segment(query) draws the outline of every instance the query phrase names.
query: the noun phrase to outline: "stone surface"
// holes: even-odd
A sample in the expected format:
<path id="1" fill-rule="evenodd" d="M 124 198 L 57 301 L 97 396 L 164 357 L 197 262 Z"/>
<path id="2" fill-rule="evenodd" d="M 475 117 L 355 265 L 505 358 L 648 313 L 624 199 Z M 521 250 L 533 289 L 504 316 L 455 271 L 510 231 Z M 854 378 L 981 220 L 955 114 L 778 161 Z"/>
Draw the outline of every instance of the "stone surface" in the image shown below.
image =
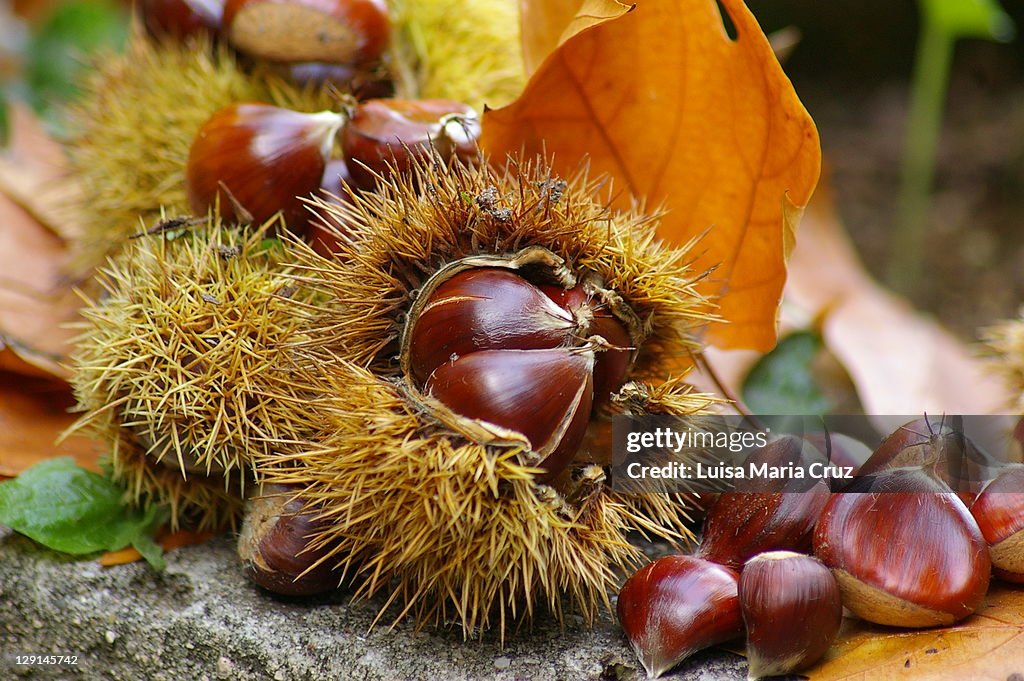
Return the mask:
<path id="1" fill-rule="evenodd" d="M 378 603 L 349 604 L 343 594 L 319 599 L 277 599 L 253 587 L 241 575 L 230 538 L 220 538 L 202 546 L 183 548 L 167 554 L 167 570 L 159 574 L 143 563 L 104 568 L 92 560 L 69 560 L 0 527 L 0 679 L 111 679 L 169 681 L 351 679 L 382 680 L 426 679 L 438 681 L 469 679 L 522 680 L 644 679 L 644 674 L 610 616 L 590 632 L 570 620 L 563 632 L 554 621 L 542 617 L 529 629 L 510 635 L 503 648 L 496 639 L 463 642 L 460 630 L 415 632 L 409 623 L 371 628 Z M 704 652 L 679 667 L 668 678 L 738 681 L 747 678 L 742 658 L 726 652 Z M 78 655 L 78 666 L 15 666 L 14 655 Z"/>

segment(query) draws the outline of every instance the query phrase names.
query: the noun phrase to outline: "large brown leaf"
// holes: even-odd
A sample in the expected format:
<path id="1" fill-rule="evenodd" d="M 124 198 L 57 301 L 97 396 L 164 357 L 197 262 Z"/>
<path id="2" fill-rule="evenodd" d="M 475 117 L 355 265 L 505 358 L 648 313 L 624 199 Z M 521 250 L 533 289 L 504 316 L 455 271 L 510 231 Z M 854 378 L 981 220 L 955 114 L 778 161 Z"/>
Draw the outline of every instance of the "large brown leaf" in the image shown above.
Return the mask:
<path id="1" fill-rule="evenodd" d="M 738 32 L 737 41 L 729 40 L 714 0 L 641 0 L 632 11 L 622 15 L 618 2 L 583 2 L 572 27 L 559 36 L 562 41 L 533 74 L 522 96 L 510 105 L 484 114 L 482 145 L 496 161 L 519 151 L 554 154 L 557 171 L 568 174 L 588 157 L 593 171 L 609 174 L 622 190 L 617 205 L 624 208 L 635 198 L 669 209 L 660 229 L 662 237 L 679 245 L 708 230 L 698 249 L 697 269 L 717 268 L 702 284 L 704 292 L 719 298 L 725 323 L 710 326 L 708 340 L 724 347 L 770 348 L 775 342 L 777 309 L 786 275 L 786 263 L 799 213 L 813 191 L 820 168 L 820 149 L 816 129 L 785 76 L 755 19 L 740 0 L 721 0 Z M 555 32 L 543 23 L 545 33 L 535 44 L 524 34 L 524 45 L 549 45 Z M 552 12 L 565 13 L 565 3 L 557 2 Z"/>
<path id="2" fill-rule="evenodd" d="M 58 444 L 56 439 L 76 418 L 66 410 L 74 403 L 65 384 L 48 379 L 34 378 L 0 371 L 0 477 L 12 477 L 38 462 L 56 456 L 73 456 L 78 464 L 92 470 L 98 470 L 97 460 L 102 449 L 97 443 L 82 436 L 71 436 Z"/>
<path id="3" fill-rule="evenodd" d="M 0 157 L 0 369 L 36 375 L 68 376 L 62 363 L 66 358 L 74 332 L 65 325 L 75 320 L 81 303 L 62 272 L 68 256 L 64 237 L 74 234 L 73 221 L 61 206 L 59 189 L 70 191 L 70 185 L 63 176 L 62 153 L 58 144 L 45 135 L 37 120 L 24 107 L 12 107 L 12 143 Z"/>
<path id="4" fill-rule="evenodd" d="M 966 679 L 1015 679 L 1024 673 L 1024 590 L 995 583 L 980 611 L 956 627 L 924 630 L 902 630 L 871 625 L 860 621 L 846 620 L 839 640 L 831 649 L 823 662 L 811 670 L 802 673 L 813 681 L 873 681 L 877 679 L 912 679 L 916 681 L 960 681 Z"/>

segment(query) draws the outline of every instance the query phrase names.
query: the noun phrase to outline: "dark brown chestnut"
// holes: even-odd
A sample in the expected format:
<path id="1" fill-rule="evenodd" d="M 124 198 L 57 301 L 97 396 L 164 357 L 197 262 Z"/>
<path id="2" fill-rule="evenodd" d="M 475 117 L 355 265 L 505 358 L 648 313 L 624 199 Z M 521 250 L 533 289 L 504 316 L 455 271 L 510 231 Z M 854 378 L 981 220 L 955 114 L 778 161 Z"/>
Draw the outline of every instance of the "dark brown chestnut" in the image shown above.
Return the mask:
<path id="1" fill-rule="evenodd" d="M 628 579 L 618 594 L 617 611 L 619 620 L 633 649 L 650 676 L 657 678 L 699 650 L 742 636 L 743 626 L 738 595 L 738 573 L 728 568 L 693 556 L 673 555 L 659 559 L 645 566 Z"/>
<path id="2" fill-rule="evenodd" d="M 200 35 L 216 36 L 220 29 L 224 8 L 224 0 L 137 0 L 136 9 L 144 27 L 151 37 L 159 40 L 170 39 L 181 41 Z"/>
<path id="3" fill-rule="evenodd" d="M 815 558 L 788 551 L 774 551 L 759 554 L 747 561 L 740 576 L 738 594 L 747 636 L 747 655 L 750 679 L 791 674 L 807 668 L 822 658 L 838 634 L 842 619 L 842 606 L 839 586 L 830 570 Z"/>
<path id="4" fill-rule="evenodd" d="M 186 168 L 186 190 L 191 209 L 197 213 L 205 213 L 219 201 L 221 214 L 227 221 L 263 223 L 280 211 L 291 230 L 301 233 L 309 219 L 309 213 L 302 200 L 320 187 L 337 132 L 345 120 L 341 114 L 328 111 L 308 114 L 259 103 L 232 104 L 216 112 L 200 129 L 191 147 Z"/>
<path id="5" fill-rule="evenodd" d="M 444 161 L 455 158 L 469 164 L 479 163 L 477 143 L 480 132 L 478 115 L 471 107 L 457 102 L 437 99 L 423 100 L 373 99 L 357 105 L 341 136 L 343 154 L 348 162 L 354 184 L 363 189 L 374 189 L 380 177 L 386 178 L 392 171 L 403 172 L 409 169 L 414 158 L 436 154 Z"/>
<path id="6" fill-rule="evenodd" d="M 798 484 L 789 491 L 741 491 L 721 493 L 707 512 L 698 555 L 738 570 L 751 557 L 761 552 L 784 549 L 809 552 L 814 527 L 831 494 L 826 480 L 818 478 L 790 481 Z M 779 466 L 791 463 L 805 468 L 818 453 L 810 444 L 794 436 L 785 436 L 752 453 L 749 461 Z M 767 481 L 773 487 L 777 481 Z M 759 486 L 768 486 L 759 480 Z"/>
<path id="7" fill-rule="evenodd" d="M 439 400 L 459 415 L 493 424 L 522 434 L 529 440 L 532 450 L 541 456 L 540 466 L 549 473 L 542 480 L 559 473 L 568 464 L 583 439 L 592 408 L 594 352 L 586 349 L 558 348 L 542 350 L 484 350 L 454 357 L 436 367 L 424 383 L 423 392 Z"/>
<path id="8" fill-rule="evenodd" d="M 1009 464 L 984 488 L 974 501 L 970 510 L 989 546 L 994 575 L 1005 580 L 1024 584 L 1024 464 Z"/>
<path id="9" fill-rule="evenodd" d="M 987 544 L 966 506 L 940 479 L 920 469 L 903 468 L 881 473 L 874 478 L 857 481 L 843 492 L 834 494 L 823 511 L 814 533 L 814 554 L 833 570 L 842 592 L 844 605 L 863 619 L 880 624 L 908 627 L 947 626 L 972 614 L 982 602 L 990 581 L 991 564 Z"/>
<path id="10" fill-rule="evenodd" d="M 249 501 L 238 543 L 238 550 L 246 576 L 256 584 L 275 593 L 292 596 L 310 595 L 338 588 L 342 576 L 335 572 L 329 558 L 329 548 L 325 546 L 310 546 L 309 538 L 322 527 L 322 520 L 295 495 L 295 490 L 281 485 L 266 485 L 260 494 Z"/>

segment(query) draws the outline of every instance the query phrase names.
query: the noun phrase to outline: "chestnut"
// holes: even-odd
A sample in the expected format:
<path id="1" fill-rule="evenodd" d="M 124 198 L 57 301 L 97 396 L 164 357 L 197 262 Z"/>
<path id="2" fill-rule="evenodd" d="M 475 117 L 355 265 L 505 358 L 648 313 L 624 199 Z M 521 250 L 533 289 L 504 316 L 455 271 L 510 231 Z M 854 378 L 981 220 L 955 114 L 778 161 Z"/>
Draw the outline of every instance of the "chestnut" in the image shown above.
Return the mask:
<path id="1" fill-rule="evenodd" d="M 329 558 L 329 548 L 323 545 L 309 546 L 309 538 L 322 531 L 322 522 L 314 511 L 308 509 L 292 488 L 282 485 L 266 485 L 258 496 L 250 499 L 238 542 L 238 551 L 246 576 L 252 581 L 263 588 L 278 594 L 292 596 L 312 595 L 338 588 L 341 578 L 334 570 Z"/>
<path id="2" fill-rule="evenodd" d="M 320 187 L 337 132 L 345 118 L 335 112 L 303 113 L 259 103 L 239 103 L 217 110 L 201 127 L 190 149 L 186 167 L 186 192 L 192 211 L 205 214 L 218 201 L 221 215 L 227 221 L 263 223 L 280 211 L 289 229 L 301 233 L 310 216 L 301 199 Z"/>
<path id="3" fill-rule="evenodd" d="M 1024 583 L 1024 464 L 1010 464 L 985 486 L 969 508 L 988 544 L 994 575 L 1007 581 Z"/>
<path id="4" fill-rule="evenodd" d="M 790 491 L 733 491 L 721 493 L 708 510 L 698 554 L 702 557 L 739 570 L 746 560 L 761 552 L 782 549 L 797 551 L 810 551 L 812 533 L 822 511 L 830 497 L 830 487 L 824 479 L 812 479 L 807 481 L 793 480 L 801 488 Z M 779 465 L 784 463 L 807 464 L 818 452 L 810 444 L 794 436 L 785 436 L 752 453 L 750 457 L 751 462 Z"/>
<path id="5" fill-rule="evenodd" d="M 747 635 L 747 655 L 750 679 L 790 674 L 809 667 L 822 658 L 838 634 L 842 619 L 842 609 L 840 589 L 830 570 L 815 558 L 788 551 L 774 551 L 759 554 L 747 561 L 739 579 L 738 596 Z"/>
<path id="6" fill-rule="evenodd" d="M 670 555 L 648 564 L 630 577 L 619 592 L 616 610 L 620 622 L 632 647 L 649 675 L 657 678 L 699 650 L 742 636 L 743 626 L 738 594 L 738 574 L 729 568 L 693 556 Z"/>
<path id="7" fill-rule="evenodd" d="M 155 39 L 172 39 L 182 41 L 200 35 L 216 36 L 220 29 L 224 8 L 224 0 L 138 0 L 136 10 L 143 25 L 149 35 Z"/>
<path id="8" fill-rule="evenodd" d="M 813 539 L 815 555 L 832 569 L 841 588 L 844 605 L 861 618 L 879 624 L 907 627 L 924 627 L 953 624 L 973 613 L 980 606 L 989 584 L 991 569 L 988 549 L 979 527 L 962 501 L 940 479 L 918 468 L 893 469 L 872 479 L 857 481 L 843 492 L 832 495 L 816 526 Z"/>
<path id="9" fill-rule="evenodd" d="M 241 52 L 250 56 L 278 62 L 320 62 L 338 64 L 361 64 L 378 59 L 387 47 L 390 30 L 390 23 L 387 8 L 383 0 L 227 0 L 224 12 L 223 25 L 228 41 Z"/>
<path id="10" fill-rule="evenodd" d="M 479 117 L 471 107 L 457 102 L 439 99 L 417 100 L 385 99 L 371 99 L 357 105 L 341 136 L 342 151 L 348 162 L 354 184 L 362 189 L 373 189 L 380 178 L 389 176 L 392 172 L 406 172 L 411 166 L 413 158 L 436 154 L 444 161 L 454 158 L 468 164 L 476 164 L 480 160 L 477 142 L 480 132 Z"/>

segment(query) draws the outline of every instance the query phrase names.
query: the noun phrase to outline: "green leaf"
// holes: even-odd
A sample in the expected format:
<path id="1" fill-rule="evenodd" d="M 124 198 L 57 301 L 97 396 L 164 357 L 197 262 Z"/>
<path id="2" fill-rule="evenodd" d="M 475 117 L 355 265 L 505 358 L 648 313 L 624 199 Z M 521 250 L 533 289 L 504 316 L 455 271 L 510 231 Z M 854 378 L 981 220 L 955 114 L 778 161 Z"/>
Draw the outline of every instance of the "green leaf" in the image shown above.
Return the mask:
<path id="1" fill-rule="evenodd" d="M 953 38 L 978 38 L 1004 42 L 1008 42 L 1014 38 L 1015 28 L 1011 19 L 1001 8 L 996 0 L 919 0 L 925 20 Z"/>
<path id="2" fill-rule="evenodd" d="M 107 479 L 77 466 L 70 456 L 42 461 L 26 470 L 13 480 L 0 484 L 0 522 L 52 549 L 69 554 L 80 555 L 109 550 L 117 550 L 133 544 L 154 567 L 162 565 L 159 548 L 150 538 L 153 532 L 167 517 L 166 508 L 152 507 L 143 512 L 129 509 L 122 504 L 123 490 Z"/>
<path id="3" fill-rule="evenodd" d="M 773 351 L 761 358 L 749 372 L 743 388 L 743 398 L 749 408 L 755 413 L 769 415 L 822 415 L 828 412 L 832 405 L 822 392 L 811 371 L 812 360 L 823 347 L 823 341 L 816 333 L 802 331 L 790 334 L 781 340 Z"/>
<path id="4" fill-rule="evenodd" d="M 27 51 L 25 71 L 32 105 L 38 112 L 45 112 L 53 106 L 74 96 L 78 90 L 76 83 L 80 81 L 87 55 L 103 48 L 119 49 L 125 44 L 128 33 L 128 14 L 123 6 L 112 0 L 78 0 L 59 4 L 51 18 L 30 41 Z"/>

